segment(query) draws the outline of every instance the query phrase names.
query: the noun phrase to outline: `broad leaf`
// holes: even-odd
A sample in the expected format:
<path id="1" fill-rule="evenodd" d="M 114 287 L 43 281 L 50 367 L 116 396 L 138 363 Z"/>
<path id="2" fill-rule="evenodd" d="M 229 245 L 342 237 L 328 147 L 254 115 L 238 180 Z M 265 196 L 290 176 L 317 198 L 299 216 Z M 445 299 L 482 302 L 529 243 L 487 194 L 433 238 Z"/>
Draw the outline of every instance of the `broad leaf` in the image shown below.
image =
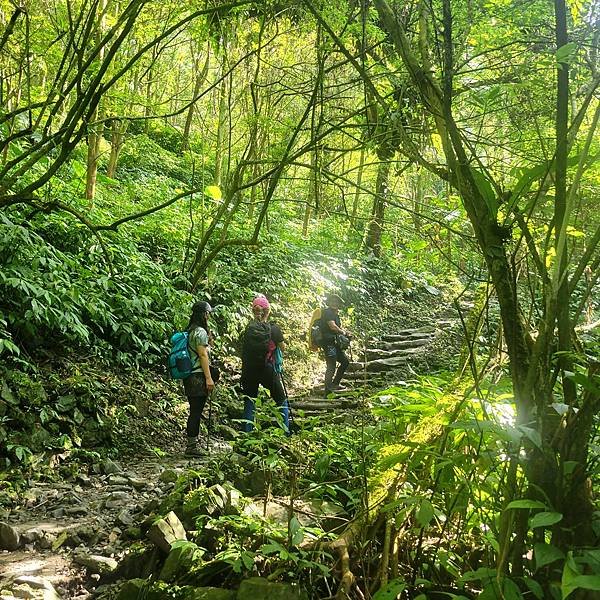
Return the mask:
<path id="1" fill-rule="evenodd" d="M 521 499 L 510 502 L 506 508 L 506 510 L 511 509 L 544 509 L 548 508 L 545 504 L 539 501 L 526 499 Z"/>
<path id="2" fill-rule="evenodd" d="M 373 597 L 373 600 L 396 600 L 399 595 L 406 589 L 406 584 L 403 580 L 395 579 L 383 587 L 378 590 Z"/>
<path id="3" fill-rule="evenodd" d="M 561 521 L 563 516 L 561 513 L 555 512 L 540 512 L 532 517 L 530 520 L 530 528 L 547 527 L 555 524 Z"/>
<path id="4" fill-rule="evenodd" d="M 536 566 L 536 570 L 541 568 L 557 560 L 563 560 L 565 557 L 564 553 L 559 549 L 549 544 L 539 543 L 534 545 L 534 554 Z"/>

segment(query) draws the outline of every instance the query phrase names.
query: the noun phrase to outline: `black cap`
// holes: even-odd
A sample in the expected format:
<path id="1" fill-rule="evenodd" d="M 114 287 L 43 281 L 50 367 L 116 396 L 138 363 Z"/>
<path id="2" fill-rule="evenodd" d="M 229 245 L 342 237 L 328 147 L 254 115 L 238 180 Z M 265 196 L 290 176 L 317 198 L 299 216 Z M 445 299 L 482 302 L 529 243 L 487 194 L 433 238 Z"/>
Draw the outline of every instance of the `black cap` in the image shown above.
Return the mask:
<path id="1" fill-rule="evenodd" d="M 201 312 L 208 313 L 212 312 L 212 308 L 210 304 L 208 302 L 204 301 L 199 301 L 195 303 L 194 304 L 192 308 L 193 312 Z"/>

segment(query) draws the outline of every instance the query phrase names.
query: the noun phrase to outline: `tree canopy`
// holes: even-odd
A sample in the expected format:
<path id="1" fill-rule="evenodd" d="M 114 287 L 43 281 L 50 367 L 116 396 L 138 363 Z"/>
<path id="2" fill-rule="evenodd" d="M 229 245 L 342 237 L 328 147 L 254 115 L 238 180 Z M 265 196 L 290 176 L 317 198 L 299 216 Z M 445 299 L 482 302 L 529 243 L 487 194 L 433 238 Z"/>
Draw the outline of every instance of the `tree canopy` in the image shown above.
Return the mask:
<path id="1" fill-rule="evenodd" d="M 366 507 L 330 547 L 341 556 L 337 597 L 393 598 L 429 574 L 415 565 L 406 581 L 388 561 L 409 513 L 421 543 L 435 521 L 443 529 L 471 523 L 475 542 L 485 544 L 486 562 L 471 575 L 485 598 L 592 598 L 600 589 L 598 506 L 590 487 L 598 481 L 598 415 L 600 408 L 598 317 L 600 214 L 594 207 L 600 187 L 600 6 L 597 0 L 496 0 L 399 2 L 395 0 L 226 1 L 0 0 L 0 264 L 0 354 L 12 368 L 30 372 L 42 352 L 60 354 L 58 347 L 91 348 L 99 361 L 153 370 L 163 360 L 165 332 L 186 315 L 193 297 L 207 297 L 226 307 L 219 313 L 217 346 L 223 355 L 232 354 L 247 313 L 241 308 L 255 292 L 266 292 L 279 304 L 289 327 L 304 329 L 316 297 L 341 288 L 364 316 L 355 319 L 365 336 L 383 333 L 401 300 L 419 285 L 458 304 L 463 295 L 473 298 L 474 308 L 463 321 L 464 354 L 447 368 L 443 393 L 429 382 L 422 386 L 445 420 L 438 424 L 431 413 L 399 426 L 407 445 L 395 453 L 388 437 L 369 485 Z M 363 537 L 387 516 L 395 515 L 377 549 L 385 565 L 370 583 L 359 582 L 351 563 Z M 494 482 L 478 479 L 484 456 L 467 468 L 457 456 L 476 447 L 476 436 L 496 452 Z M 411 465 L 424 456 L 423 485 L 407 502 L 403 486 L 410 478 L 399 466 L 410 454 Z M 505 429 L 486 420 L 493 395 L 509 400 L 515 421 Z M 477 510 L 449 491 L 464 476 L 464 490 L 481 495 Z M 475 398 L 482 404 L 470 421 L 461 411 Z M 445 563 L 452 585 L 470 580 Z M 456 450 L 449 472 L 444 461 L 447 443 Z M 306 361 L 299 343 L 290 353 L 297 364 Z M 14 439 L 10 465 L 25 459 L 16 455 Z M 11 442 L 0 422 L 0 442 Z M 458 430 L 470 441 L 461 447 Z"/>

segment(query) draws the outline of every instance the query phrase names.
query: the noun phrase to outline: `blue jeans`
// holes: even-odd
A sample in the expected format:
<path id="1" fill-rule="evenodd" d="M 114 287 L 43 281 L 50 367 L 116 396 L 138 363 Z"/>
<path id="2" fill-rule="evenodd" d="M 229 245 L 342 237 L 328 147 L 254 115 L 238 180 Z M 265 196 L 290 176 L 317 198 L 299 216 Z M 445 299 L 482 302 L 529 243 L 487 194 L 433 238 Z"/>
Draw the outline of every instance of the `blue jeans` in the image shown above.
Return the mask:
<path id="1" fill-rule="evenodd" d="M 255 410 L 255 400 L 258 394 L 258 387 L 260 385 L 269 390 L 271 396 L 279 407 L 283 420 L 286 432 L 289 432 L 289 409 L 288 402 L 281 378 L 281 375 L 275 372 L 272 365 L 267 364 L 261 372 L 242 373 L 242 378 L 241 382 L 244 395 L 244 413 L 243 418 L 246 421 L 243 426 L 244 431 L 249 432 L 253 430 L 253 426 Z"/>

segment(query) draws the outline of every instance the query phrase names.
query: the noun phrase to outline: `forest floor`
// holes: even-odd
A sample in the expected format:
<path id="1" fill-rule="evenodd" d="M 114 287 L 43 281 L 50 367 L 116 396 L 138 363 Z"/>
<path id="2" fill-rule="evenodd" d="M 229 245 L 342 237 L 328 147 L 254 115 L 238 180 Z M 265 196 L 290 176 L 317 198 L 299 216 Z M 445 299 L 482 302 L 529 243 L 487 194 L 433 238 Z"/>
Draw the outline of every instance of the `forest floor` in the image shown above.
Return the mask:
<path id="1" fill-rule="evenodd" d="M 228 453 L 227 449 L 211 450 L 210 457 L 185 458 L 183 440 L 176 432 L 166 432 L 162 444 L 155 439 L 151 440 L 153 451 L 121 457 L 117 460 L 106 458 L 90 465 L 73 465 L 73 477 L 50 482 L 30 480 L 14 509 L 0 512 L 0 521 L 6 523 L 13 531 L 3 531 L 0 535 L 19 538 L 18 548 L 12 551 L 0 551 L 0 599 L 7 600 L 20 597 L 71 600 L 82 600 L 92 597 L 100 583 L 107 581 L 106 575 L 112 572 L 131 544 L 140 538 L 140 524 L 174 488 L 177 477 L 186 470 L 209 462 L 217 452 Z M 325 405 L 323 395 L 301 395 L 301 402 Z M 182 403 L 178 409 L 179 430 L 183 430 L 186 405 Z M 344 406 L 342 399 L 329 400 L 333 409 Z M 52 588 L 58 593 L 58 597 L 52 593 Z"/>
<path id="2" fill-rule="evenodd" d="M 183 440 L 175 430 L 182 431 L 187 407 L 183 402 L 170 418 L 174 427 L 160 438 L 148 440 L 150 450 L 114 460 L 106 458 L 88 465 L 74 465 L 72 476 L 54 482 L 30 480 L 16 507 L 0 515 L 0 521 L 7 524 L 1 535 L 20 539 L 15 550 L 0 552 L 0 600 L 8 600 L 18 597 L 82 600 L 92 597 L 102 583 L 110 582 L 110 573 L 114 571 L 131 544 L 140 539 L 140 525 L 173 489 L 178 476 L 188 468 L 207 462 L 210 458 L 188 459 L 183 456 Z M 338 398 L 325 399 L 319 390 L 293 390 L 292 411 L 309 419 L 319 414 L 343 425 L 346 419 L 354 420 L 348 413 L 362 410 L 354 388 L 361 389 L 366 379 L 380 376 L 382 368 L 398 368 L 400 363 L 413 362 L 418 354 L 428 355 L 437 335 L 428 328 L 409 330 L 390 336 L 387 342 L 381 340 L 375 345 L 386 350 L 365 349 L 363 363 L 354 363 L 349 370 L 349 394 L 341 392 Z"/>
<path id="3" fill-rule="evenodd" d="M 0 553 L 0 577 L 5 581 L 31 576 L 50 581 L 63 599 L 87 599 L 101 576 L 114 568 L 135 536 L 136 518 L 145 514 L 152 501 L 159 502 L 173 487 L 177 474 L 203 459 L 191 461 L 183 457 L 182 448 L 165 448 L 165 455 L 160 458 L 154 455 L 130 457 L 116 462 L 108 459 L 94 466 L 99 472 L 76 476 L 73 482 L 55 483 L 33 482 L 23 496 L 22 505 L 5 518 L 18 533 L 24 545 L 16 551 Z M 22 587 L 29 586 L 24 578 Z"/>

